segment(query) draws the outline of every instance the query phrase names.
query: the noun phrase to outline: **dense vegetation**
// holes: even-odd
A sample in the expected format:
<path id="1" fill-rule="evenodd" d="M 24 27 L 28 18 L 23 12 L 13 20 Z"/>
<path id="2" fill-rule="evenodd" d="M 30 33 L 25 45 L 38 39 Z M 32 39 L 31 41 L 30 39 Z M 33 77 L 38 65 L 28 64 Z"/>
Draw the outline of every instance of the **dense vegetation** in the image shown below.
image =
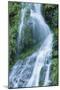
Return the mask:
<path id="1" fill-rule="evenodd" d="M 32 38 L 32 32 L 31 28 L 29 28 L 28 24 L 26 28 L 25 26 L 25 31 L 23 40 L 22 45 L 21 49 L 22 48 L 20 55 L 17 57 L 17 38 L 18 34 L 19 24 L 21 20 L 20 14 L 21 16 L 21 10 L 22 6 L 24 7 L 28 4 L 26 3 L 25 3 L 22 5 L 22 3 L 14 2 L 9 2 L 8 5 L 9 19 L 9 70 L 11 70 L 11 68 L 15 63 L 18 59 L 23 59 L 29 55 L 31 54 L 37 49 L 38 45 L 36 45 L 36 41 L 33 41 Z M 53 45 L 52 60 L 51 71 L 51 78 L 52 82 L 51 85 L 58 85 L 58 5 L 43 4 L 42 7 L 42 12 L 45 19 L 45 20 L 50 27 L 52 32 L 53 32 L 54 36 Z M 26 23 L 29 17 L 29 12 L 30 14 L 29 9 L 30 8 L 28 8 L 27 12 L 28 10 L 25 20 Z"/>

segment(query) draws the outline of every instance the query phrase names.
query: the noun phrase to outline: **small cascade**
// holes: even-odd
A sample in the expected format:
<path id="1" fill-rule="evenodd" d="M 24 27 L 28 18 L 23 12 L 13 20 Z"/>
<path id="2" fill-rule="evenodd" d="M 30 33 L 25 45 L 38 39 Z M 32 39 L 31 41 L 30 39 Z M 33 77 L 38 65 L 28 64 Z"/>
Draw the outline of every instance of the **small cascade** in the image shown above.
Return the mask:
<path id="1" fill-rule="evenodd" d="M 22 36 L 21 37 L 22 33 L 22 32 L 24 24 L 24 19 L 26 11 L 26 9 L 24 8 L 22 8 L 21 13 L 21 22 L 19 26 L 18 37 L 17 41 L 19 42 L 17 42 L 18 44 L 17 46 L 19 50 L 21 42 Z"/>

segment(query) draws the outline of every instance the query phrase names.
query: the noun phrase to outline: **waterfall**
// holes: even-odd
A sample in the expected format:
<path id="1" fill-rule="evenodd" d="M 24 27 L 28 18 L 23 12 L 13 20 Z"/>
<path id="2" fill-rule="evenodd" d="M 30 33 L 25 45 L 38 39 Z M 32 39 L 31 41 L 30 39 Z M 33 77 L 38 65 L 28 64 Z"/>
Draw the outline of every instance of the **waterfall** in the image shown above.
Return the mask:
<path id="1" fill-rule="evenodd" d="M 31 55 L 27 57 L 23 60 L 17 61 L 15 65 L 13 67 L 11 72 L 9 76 L 9 87 L 13 88 L 22 87 L 28 87 L 39 86 L 40 84 L 39 85 L 40 81 L 40 78 L 42 78 L 41 74 L 42 68 L 46 68 L 45 73 L 44 79 L 43 81 L 43 85 L 41 86 L 48 86 L 50 83 L 51 82 L 50 77 L 50 69 L 51 63 L 52 49 L 52 45 L 53 35 L 50 29 L 46 23 L 42 15 L 41 10 L 41 4 L 33 4 L 34 8 L 32 9 L 31 7 L 30 12 L 30 18 L 32 18 L 32 21 L 33 27 L 35 27 L 36 24 L 36 28 L 38 30 L 35 30 L 35 32 L 38 32 L 38 35 L 37 36 L 39 40 L 39 44 L 41 40 L 41 45 L 37 51 L 36 51 Z M 21 39 L 22 39 L 21 37 L 21 33 L 23 26 L 24 19 L 25 13 L 25 9 L 22 9 L 22 10 L 21 14 L 22 13 L 20 26 L 19 35 L 19 44 Z M 34 32 L 34 31 L 33 29 L 33 34 Z M 34 29 L 36 29 L 34 28 L 32 28 Z"/>
<path id="2" fill-rule="evenodd" d="M 19 50 L 20 47 L 22 36 L 21 36 L 24 24 L 24 19 L 26 11 L 25 7 L 24 9 L 23 7 L 21 10 L 21 23 L 19 25 L 18 38 L 17 40 L 19 41 L 17 43 L 19 44 L 17 46 Z"/>

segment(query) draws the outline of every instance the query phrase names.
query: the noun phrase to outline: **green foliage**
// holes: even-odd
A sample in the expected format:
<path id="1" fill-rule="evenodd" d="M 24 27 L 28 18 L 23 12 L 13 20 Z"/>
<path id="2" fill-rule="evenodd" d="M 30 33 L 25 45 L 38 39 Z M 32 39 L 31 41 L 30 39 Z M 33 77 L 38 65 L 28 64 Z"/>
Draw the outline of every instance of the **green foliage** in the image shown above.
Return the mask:
<path id="1" fill-rule="evenodd" d="M 10 68 L 15 61 L 16 55 L 16 41 L 18 29 L 18 25 L 19 23 L 18 24 L 19 16 L 19 9 L 20 11 L 19 7 L 20 9 L 19 5 L 20 7 L 19 3 L 14 2 L 16 3 L 12 2 L 8 2 L 8 6 L 9 16 L 9 66 Z"/>
<path id="2" fill-rule="evenodd" d="M 26 51 L 22 52 L 19 58 L 22 59 L 23 59 L 32 54 L 35 50 L 35 48 L 32 48 L 28 49 Z"/>
<path id="3" fill-rule="evenodd" d="M 53 58 L 51 68 L 51 82 L 52 80 L 51 85 L 58 85 L 58 58 Z"/>
<path id="4" fill-rule="evenodd" d="M 57 40 L 54 40 L 53 47 L 52 55 L 52 59 L 51 72 L 51 82 L 52 80 L 51 85 L 58 85 L 58 44 Z"/>
<path id="5" fill-rule="evenodd" d="M 27 49 L 23 49 L 22 53 L 20 54 L 19 58 L 22 59 L 26 58 L 26 57 L 31 55 L 31 54 L 37 50 L 40 45 L 39 44 L 35 45 L 35 46 L 28 49 L 27 47 Z"/>
<path id="6" fill-rule="evenodd" d="M 49 5 L 45 4 L 43 6 L 43 11 L 42 9 L 43 13 L 44 16 L 46 21 L 53 30 L 55 28 L 58 27 L 58 5 L 48 4 Z"/>

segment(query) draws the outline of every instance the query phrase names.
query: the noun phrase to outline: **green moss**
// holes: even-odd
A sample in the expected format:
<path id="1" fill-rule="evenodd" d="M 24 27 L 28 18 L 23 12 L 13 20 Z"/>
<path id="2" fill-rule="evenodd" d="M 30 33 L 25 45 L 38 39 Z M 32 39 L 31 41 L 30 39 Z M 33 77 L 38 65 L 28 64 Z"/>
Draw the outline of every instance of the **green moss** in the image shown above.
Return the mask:
<path id="1" fill-rule="evenodd" d="M 21 54 L 19 58 L 22 59 L 23 59 L 32 54 L 35 50 L 35 48 L 32 48 L 28 49 L 22 53 Z"/>
<path id="2" fill-rule="evenodd" d="M 51 82 L 52 80 L 51 85 L 58 85 L 58 59 L 57 58 L 53 58 L 51 68 Z"/>

